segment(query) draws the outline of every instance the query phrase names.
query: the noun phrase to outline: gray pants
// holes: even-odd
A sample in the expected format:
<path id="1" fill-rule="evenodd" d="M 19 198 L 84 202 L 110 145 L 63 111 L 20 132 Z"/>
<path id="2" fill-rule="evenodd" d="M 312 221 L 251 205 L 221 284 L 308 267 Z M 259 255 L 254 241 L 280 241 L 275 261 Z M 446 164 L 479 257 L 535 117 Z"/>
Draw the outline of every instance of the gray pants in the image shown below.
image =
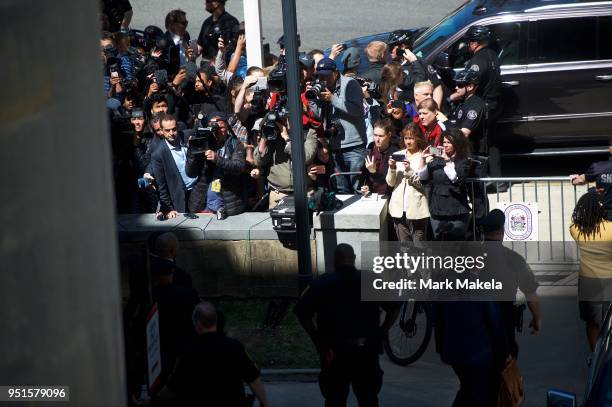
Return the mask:
<path id="1" fill-rule="evenodd" d="M 399 241 L 411 241 L 418 242 L 427 240 L 427 230 L 429 222 L 429 218 L 415 219 L 407 219 L 405 215 L 400 218 L 393 218 L 394 227 Z"/>

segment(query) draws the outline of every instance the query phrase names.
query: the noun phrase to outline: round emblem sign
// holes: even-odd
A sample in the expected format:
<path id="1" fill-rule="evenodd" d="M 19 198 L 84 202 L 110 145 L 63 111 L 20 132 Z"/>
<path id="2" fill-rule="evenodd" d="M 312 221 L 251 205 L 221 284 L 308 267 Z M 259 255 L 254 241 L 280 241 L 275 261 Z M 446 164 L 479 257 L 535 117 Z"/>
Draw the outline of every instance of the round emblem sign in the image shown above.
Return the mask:
<path id="1" fill-rule="evenodd" d="M 533 215 L 530 208 L 528 206 L 520 204 L 514 204 L 507 207 L 504 212 L 506 218 L 505 227 L 505 232 L 508 237 L 513 240 L 525 240 L 529 238 L 533 231 Z"/>

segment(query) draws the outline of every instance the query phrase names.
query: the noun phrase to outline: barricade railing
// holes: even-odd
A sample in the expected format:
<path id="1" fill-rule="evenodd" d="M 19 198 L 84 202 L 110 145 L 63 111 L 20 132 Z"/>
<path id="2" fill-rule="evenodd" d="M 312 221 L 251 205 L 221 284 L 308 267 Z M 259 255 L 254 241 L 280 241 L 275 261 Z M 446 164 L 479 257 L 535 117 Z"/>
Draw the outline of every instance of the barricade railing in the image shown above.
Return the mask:
<path id="1" fill-rule="evenodd" d="M 472 178 L 468 179 L 468 190 L 474 203 L 474 194 L 480 191 L 486 191 L 487 186 L 495 191 L 487 194 L 490 209 L 494 209 L 503 203 L 530 204 L 528 209 L 534 211 L 531 213 L 535 234 L 525 240 L 513 240 L 508 243 L 512 249 L 522 254 L 530 264 L 551 265 L 555 267 L 562 265 L 575 266 L 578 262 L 578 249 L 570 234 L 571 215 L 578 200 L 582 194 L 587 192 L 589 185 L 573 186 L 567 176 L 554 176 L 552 177 L 500 177 Z M 478 236 L 477 230 L 478 226 L 474 216 L 471 225 L 474 237 Z M 506 226 L 510 225 L 514 222 L 522 222 L 523 220 L 510 219 Z"/>

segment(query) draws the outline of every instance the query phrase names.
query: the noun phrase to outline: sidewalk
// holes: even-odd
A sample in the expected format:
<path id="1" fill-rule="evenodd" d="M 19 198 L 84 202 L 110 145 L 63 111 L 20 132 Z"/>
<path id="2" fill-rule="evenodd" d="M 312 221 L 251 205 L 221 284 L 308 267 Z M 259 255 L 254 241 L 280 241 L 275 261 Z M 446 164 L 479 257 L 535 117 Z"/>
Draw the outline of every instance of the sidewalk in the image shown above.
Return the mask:
<path id="1" fill-rule="evenodd" d="M 585 337 L 583 324 L 578 317 L 578 307 L 576 301 L 558 300 L 543 300 L 542 311 L 544 316 L 542 332 L 539 336 L 529 335 L 527 326 L 531 318 L 527 312 L 524 317 L 525 323 L 525 333 L 519 337 L 520 352 L 519 364 L 524 377 L 526 392 L 524 407 L 545 406 L 546 389 L 555 388 L 574 392 L 581 398 L 586 382 L 588 349 Z M 458 388 L 458 382 L 450 366 L 443 365 L 435 351 L 435 345 L 433 339 L 424 356 L 413 365 L 402 367 L 392 364 L 385 356 L 381 356 L 381 365 L 385 372 L 383 387 L 379 397 L 381 407 L 404 406 L 450 406 Z M 311 407 L 324 405 L 317 382 L 283 382 L 265 382 L 271 406 Z M 355 399 L 351 394 L 349 406 L 357 406 Z"/>

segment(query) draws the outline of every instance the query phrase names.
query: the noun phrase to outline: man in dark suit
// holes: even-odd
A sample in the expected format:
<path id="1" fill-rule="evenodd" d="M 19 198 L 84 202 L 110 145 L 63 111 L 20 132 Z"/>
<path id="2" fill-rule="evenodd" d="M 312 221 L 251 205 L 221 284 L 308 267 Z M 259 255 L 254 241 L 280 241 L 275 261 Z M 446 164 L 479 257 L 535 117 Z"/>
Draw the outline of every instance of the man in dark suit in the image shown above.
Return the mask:
<path id="1" fill-rule="evenodd" d="M 160 198 L 160 210 L 162 215 L 169 219 L 174 218 L 180 213 L 188 212 L 190 207 L 195 207 L 195 202 L 190 201 L 191 191 L 198 182 L 198 177 L 193 178 L 188 176 L 185 171 L 185 167 L 187 151 L 187 138 L 184 132 L 178 129 L 176 120 L 172 115 L 165 114 L 160 117 L 161 128 L 165 140 L 156 148 L 151 157 L 152 171 L 157 182 Z"/>
<path id="2" fill-rule="evenodd" d="M 185 11 L 178 9 L 170 11 L 166 16 L 165 21 L 166 32 L 164 35 L 168 45 L 168 54 L 169 60 L 168 73 L 170 76 L 175 75 L 179 72 L 179 68 L 184 65 L 188 61 L 194 59 L 193 50 L 189 46 L 190 36 L 186 29 L 188 24 Z"/>

